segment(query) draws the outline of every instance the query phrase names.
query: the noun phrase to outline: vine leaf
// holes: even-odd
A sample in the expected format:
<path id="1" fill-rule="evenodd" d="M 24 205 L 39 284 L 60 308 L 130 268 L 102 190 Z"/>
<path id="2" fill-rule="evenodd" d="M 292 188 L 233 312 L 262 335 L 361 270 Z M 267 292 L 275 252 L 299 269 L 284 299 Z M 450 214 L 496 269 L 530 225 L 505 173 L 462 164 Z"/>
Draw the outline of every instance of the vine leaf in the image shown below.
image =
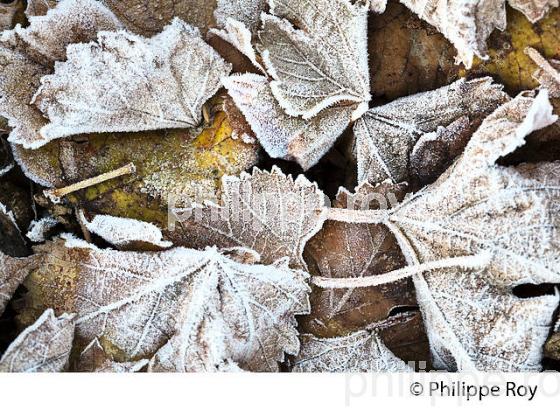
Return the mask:
<path id="1" fill-rule="evenodd" d="M 287 115 L 282 109 L 272 94 L 269 81 L 263 76 L 252 74 L 233 75 L 222 81 L 237 106 L 242 112 L 265 150 L 271 157 L 297 161 L 304 169 L 308 169 L 319 161 L 322 156 L 330 149 L 336 140 L 350 123 L 354 107 L 337 107 L 327 108 L 311 119 L 307 120 Z"/>
<path id="2" fill-rule="evenodd" d="M 539 52 L 529 46 L 525 51 L 528 56 L 537 64 L 538 68 L 532 76 L 540 83 L 543 88 L 547 89 L 552 98 L 560 98 L 560 61 L 556 60 L 551 60 L 547 61 Z"/>
<path id="3" fill-rule="evenodd" d="M 325 197 L 316 184 L 308 181 L 303 175 L 294 180 L 291 176 L 285 176 L 278 167 L 274 167 L 270 172 L 254 169 L 252 174 L 242 173 L 239 177 L 227 176 L 223 177 L 220 204 L 210 202 L 204 205 L 195 205 L 189 208 L 172 210 L 178 223 L 166 235 L 174 244 L 203 248 L 207 246 L 217 246 L 221 248 L 242 247 L 252 249 L 260 254 L 263 262 L 268 264 L 287 256 L 291 266 L 304 269 L 305 265 L 302 255 L 305 244 L 321 227 L 324 219 L 323 212 L 317 212 L 324 207 Z"/>
<path id="4" fill-rule="evenodd" d="M 105 351 L 111 351 L 113 361 L 126 362 L 148 359 L 158 353 L 151 366 L 155 370 L 159 365 L 179 371 L 194 369 L 219 369 L 222 362 L 237 363 L 241 368 L 249 370 L 276 370 L 285 353 L 296 355 L 299 349 L 295 316 L 309 312 L 307 275 L 304 271 L 290 269 L 285 258 L 268 265 L 258 264 L 258 255 L 251 251 L 240 249 L 220 252 L 212 247 L 202 251 L 184 248 L 179 248 L 158 252 L 137 252 L 102 249 L 65 234 L 66 241 L 59 240 L 43 246 L 41 253 L 53 271 L 65 270 L 64 276 L 76 278 L 66 293 L 65 309 L 77 312 L 75 348 L 83 350 L 97 338 Z M 170 349 L 159 351 L 161 346 L 173 346 L 171 357 Z M 31 287 L 31 305 L 35 294 Z M 214 355 L 216 348 L 220 347 L 218 355 Z"/>
<path id="5" fill-rule="evenodd" d="M 34 102 L 51 121 L 40 130 L 45 141 L 77 134 L 99 132 L 125 132 L 172 128 L 189 128 L 197 125 L 202 119 L 202 105 L 220 88 L 220 78 L 228 74 L 231 67 L 208 45 L 200 38 L 199 31 L 176 19 L 159 34 L 149 39 L 121 31 L 99 33 L 97 43 L 69 45 L 67 52 L 67 62 L 56 64 L 54 74 L 42 78 L 40 88 L 34 98 Z M 91 84 L 87 94 L 83 89 L 83 84 Z"/>
<path id="6" fill-rule="evenodd" d="M 502 90 L 501 86 L 494 84 L 490 77 L 468 81 L 462 79 L 438 89 L 401 98 L 385 105 L 368 110 L 354 125 L 354 132 L 356 140 L 356 153 L 358 168 L 358 180 L 376 184 L 388 178 L 395 183 L 409 180 L 411 171 L 410 156 L 417 142 L 427 142 L 434 139 L 434 135 L 422 137 L 427 134 L 436 132 L 435 138 L 442 142 L 450 134 L 459 138 L 450 138 L 446 146 L 458 140 L 465 142 L 464 135 L 473 131 L 479 125 L 481 120 L 509 98 Z M 445 156 L 440 159 L 435 158 L 435 152 L 431 164 L 413 164 L 414 170 L 426 166 L 422 171 L 431 175 L 450 159 Z M 449 127 L 447 131 L 440 128 Z"/>
<path id="7" fill-rule="evenodd" d="M 376 332 L 363 330 L 346 336 L 333 338 L 318 338 L 312 335 L 302 335 L 302 345 L 300 353 L 296 359 L 293 371 L 298 372 L 413 372 L 412 368 L 403 361 L 395 356 L 384 344 Z"/>
<path id="8" fill-rule="evenodd" d="M 0 360 L 0 372 L 56 372 L 64 370 L 67 364 L 72 346 L 72 342 L 74 335 L 75 315 L 64 314 L 56 318 L 53 309 L 48 309 L 40 316 L 34 324 L 26 328 L 10 345 Z"/>
<path id="9" fill-rule="evenodd" d="M 99 30 L 115 30 L 122 27 L 114 15 L 97 1 L 91 0 L 64 0 L 44 16 L 29 17 L 29 27 L 24 28 L 19 25 L 12 30 L 3 32 L 0 39 L 0 114 L 7 118 L 9 126 L 13 128 L 8 141 L 23 145 L 28 148 L 40 146 L 47 142 L 40 136 L 39 131 L 47 122 L 38 109 L 30 103 L 34 94 L 39 86 L 41 77 L 52 72 L 55 62 L 66 59 L 66 48 L 69 44 L 94 40 Z"/>
<path id="10" fill-rule="evenodd" d="M 415 0 L 402 0 L 401 2 L 421 18 L 438 29 L 458 50 L 457 60 L 463 63 L 467 69 L 471 68 L 474 56 L 488 59 L 486 41 L 490 35 L 496 28 L 502 31 L 506 29 L 507 24 L 506 17 L 506 0 L 490 2 L 473 2 L 459 7 L 450 5 L 447 0 L 438 0 L 427 7 L 425 1 Z M 543 18 L 550 8 L 558 6 L 558 0 L 543 0 L 536 2 L 517 0 L 507 0 L 510 6 L 520 11 L 533 23 Z"/>
<path id="11" fill-rule="evenodd" d="M 499 108 L 485 119 L 468 144 L 463 154 L 440 179 L 389 211 L 387 225 L 396 236 L 410 265 L 431 263 L 471 255 L 481 261 L 480 268 L 455 267 L 438 269 L 414 276 L 417 297 L 425 321 L 435 365 L 447 369 L 499 371 L 532 371 L 540 369 L 542 351 L 559 298 L 558 294 L 520 299 L 511 294 L 514 287 L 523 284 L 560 283 L 558 241 L 558 211 L 560 196 L 559 163 L 524 164 L 514 167 L 496 166 L 496 161 L 522 145 L 527 135 L 556 121 L 545 91 L 535 98 L 522 94 Z"/>
<path id="12" fill-rule="evenodd" d="M 322 0 L 318 1 L 276 0 L 270 2 L 270 14 L 261 15 L 262 29 L 259 33 L 260 44 L 259 49 L 268 72 L 274 79 L 271 83 L 272 92 L 287 114 L 293 116 L 301 116 L 305 119 L 312 118 L 322 110 L 337 103 L 346 102 L 358 104 L 362 107 L 370 100 L 367 49 L 367 6 L 352 3 L 348 0 Z M 297 29 L 290 22 L 295 23 Z"/>

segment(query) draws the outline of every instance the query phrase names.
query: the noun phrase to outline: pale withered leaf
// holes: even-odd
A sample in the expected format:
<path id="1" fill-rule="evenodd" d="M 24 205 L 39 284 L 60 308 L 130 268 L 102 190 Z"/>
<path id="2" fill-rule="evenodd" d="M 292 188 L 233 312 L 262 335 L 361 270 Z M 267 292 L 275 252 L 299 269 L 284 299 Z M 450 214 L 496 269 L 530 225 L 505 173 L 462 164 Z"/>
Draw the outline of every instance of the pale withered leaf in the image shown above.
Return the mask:
<path id="1" fill-rule="evenodd" d="M 375 184 L 383 181 L 388 178 L 395 183 L 408 180 L 410 169 L 409 156 L 416 143 L 424 134 L 434 132 L 441 126 L 448 126 L 463 117 L 467 117 L 470 130 L 474 130 L 481 120 L 499 105 L 509 99 L 500 86 L 493 83 L 490 77 L 468 81 L 461 79 L 452 84 L 438 89 L 401 98 L 385 105 L 368 110 L 353 126 L 356 139 L 356 152 L 358 167 L 358 181 L 366 180 Z"/>
<path id="2" fill-rule="evenodd" d="M 556 60 L 551 60 L 547 61 L 538 51 L 530 47 L 528 47 L 525 52 L 535 63 L 539 68 L 534 72 L 533 77 L 540 83 L 543 88 L 547 89 L 551 97 L 560 98 L 560 61 Z"/>
<path id="3" fill-rule="evenodd" d="M 15 258 L 0 252 L 0 316 L 19 285 L 24 281 L 29 272 L 29 268 L 32 263 L 32 259 L 28 258 Z"/>
<path id="4" fill-rule="evenodd" d="M 319 160 L 332 146 L 336 140 L 350 123 L 354 108 L 352 106 L 327 108 L 311 119 L 305 120 L 299 117 L 293 117 L 286 114 L 273 96 L 268 80 L 263 76 L 252 74 L 244 74 L 231 76 L 223 79 L 223 83 L 237 106 L 241 110 L 264 149 L 271 157 L 297 161 L 303 169 L 307 169 L 316 164 Z"/>
<path id="5" fill-rule="evenodd" d="M 307 242 L 304 254 L 311 275 L 334 278 L 368 277 L 397 269 L 405 265 L 404 258 L 394 237 L 385 226 L 378 224 L 358 224 L 335 221 L 326 221 L 320 231 Z M 410 279 L 386 285 L 355 289 L 329 289 L 314 287 L 310 297 L 311 305 L 311 314 L 300 318 L 300 331 L 322 337 L 340 336 L 362 329 L 365 325 L 386 319 L 394 307 L 415 305 L 414 288 Z M 384 183 L 374 187 L 367 182 L 359 185 L 353 194 L 344 189 L 339 190 L 334 204 L 334 208 L 353 209 L 386 209 L 398 203 L 404 196 L 404 184 L 396 185 Z"/>
<path id="6" fill-rule="evenodd" d="M 293 372 L 410 372 L 414 371 L 407 364 L 397 357 L 388 349 L 375 331 L 359 331 L 343 337 L 329 338 L 318 338 L 312 335 L 301 335 L 302 348 L 296 359 Z"/>
<path id="7" fill-rule="evenodd" d="M 162 231 L 154 224 L 134 219 L 111 216 L 112 215 L 95 215 L 89 222 L 82 212 L 80 218 L 82 224 L 88 231 L 99 236 L 109 243 L 121 250 L 147 250 L 144 248 L 149 247 L 153 250 L 168 248 L 173 245 L 171 242 L 162 240 Z"/>
<path id="8" fill-rule="evenodd" d="M 148 365 L 148 359 L 143 359 L 132 362 L 117 362 L 112 359 L 111 355 L 107 353 L 100 344 L 98 339 L 94 339 L 80 354 L 76 361 L 72 369 L 79 372 L 114 373 L 131 373 L 138 372 Z"/>
<path id="9" fill-rule="evenodd" d="M 488 59 L 486 41 L 490 35 L 496 28 L 502 31 L 506 29 L 506 0 L 500 0 L 494 1 L 478 0 L 466 3 L 446 0 L 438 0 L 427 6 L 425 1 L 417 0 L 402 0 L 400 1 L 424 20 L 436 27 L 458 50 L 457 60 L 463 63 L 467 69 L 471 67 L 475 55 L 484 59 Z M 523 13 L 533 23 L 544 17 L 550 8 L 558 6 L 558 0 L 540 0 L 536 1 L 508 0 L 509 4 Z"/>
<path id="10" fill-rule="evenodd" d="M 258 47 L 268 72 L 274 79 L 271 83 L 272 92 L 287 114 L 293 116 L 301 116 L 305 119 L 311 118 L 327 107 L 344 102 L 359 105 L 356 109 L 361 113 L 370 99 L 368 62 L 367 57 L 367 6 L 360 4 L 353 4 L 348 0 L 327 0 L 311 1 L 289 0 L 270 1 L 270 14 L 262 14 L 262 30 L 258 32 L 261 43 Z"/>
<path id="11" fill-rule="evenodd" d="M 151 36 L 158 33 L 176 17 L 200 29 L 204 34 L 213 21 L 213 14 L 216 7 L 216 0 L 104 0 L 100 1 L 114 12 L 123 23 L 127 29 L 137 34 L 145 36 Z"/>
<path id="12" fill-rule="evenodd" d="M 25 28 L 18 25 L 15 29 L 3 32 L 0 39 L 0 114 L 7 118 L 9 126 L 13 128 L 8 141 L 23 145 L 28 148 L 39 146 L 47 142 L 40 136 L 39 131 L 47 122 L 40 111 L 30 102 L 40 83 L 40 78 L 53 71 L 54 61 L 66 59 L 66 45 L 73 43 L 94 40 L 99 30 L 114 30 L 122 27 L 114 15 L 97 1 L 91 0 L 64 0 L 44 16 L 30 17 L 30 24 Z"/>
<path id="13" fill-rule="evenodd" d="M 219 27 L 225 28 L 230 24 L 228 20 L 233 19 L 247 28 L 249 32 L 254 34 L 258 27 L 260 20 L 261 13 L 267 8 L 267 0 L 217 0 L 217 6 L 214 14 L 216 22 Z"/>
<path id="14" fill-rule="evenodd" d="M 198 31 L 176 18 L 162 33 L 148 39 L 122 31 L 100 33 L 96 43 L 70 45 L 67 49 L 67 62 L 56 64 L 54 74 L 42 78 L 40 88 L 34 98 L 34 102 L 51 121 L 40 130 L 44 141 L 82 133 L 105 132 L 124 132 L 172 128 L 186 128 L 196 126 L 202 119 L 202 105 L 220 88 L 220 78 L 228 74 L 231 68 L 213 49 L 202 40 Z M 89 84 L 87 92 L 83 89 L 83 84 Z"/>
<path id="15" fill-rule="evenodd" d="M 202 251 L 180 248 L 159 252 L 128 252 L 99 249 L 83 241 L 69 238 L 64 251 L 74 267 L 65 267 L 78 271 L 75 300 L 77 346 L 85 346 L 98 338 L 102 347 L 112 352 L 114 360 L 123 362 L 150 357 L 174 335 L 181 341 L 175 345 L 174 356 L 164 361 L 178 370 L 197 368 L 211 369 L 219 364 L 207 349 L 207 342 L 226 344 L 224 353 L 245 368 L 253 370 L 268 370 L 276 368 L 284 353 L 297 354 L 299 347 L 294 315 L 307 313 L 309 309 L 305 272 L 288 268 L 286 259 L 271 265 L 249 264 L 238 262 L 211 248 Z"/>
<path id="16" fill-rule="evenodd" d="M 324 219 L 322 209 L 324 205 L 325 197 L 316 184 L 308 181 L 303 175 L 294 180 L 291 176 L 285 176 L 278 167 L 273 167 L 271 172 L 254 169 L 252 174 L 242 173 L 239 177 L 229 176 L 223 177 L 220 204 L 208 203 L 183 210 L 179 209 L 173 210 L 179 223 L 166 234 L 174 244 L 202 248 L 209 246 L 217 246 L 222 248 L 241 247 L 252 249 L 260 254 L 263 262 L 268 264 L 287 256 L 290 261 L 290 266 L 301 268 L 305 266 L 302 254 L 305 244 L 321 227 Z"/>
<path id="17" fill-rule="evenodd" d="M 67 364 L 71 349 L 74 335 L 75 315 L 64 314 L 56 318 L 52 309 L 48 309 L 40 316 L 34 324 L 26 328 L 10 345 L 0 360 L 0 372 L 58 372 L 64 370 Z"/>
<path id="18" fill-rule="evenodd" d="M 503 167 L 495 164 L 498 159 L 524 144 L 525 137 L 533 131 L 557 121 L 544 91 L 535 98 L 522 95 L 503 105 L 486 118 L 467 146 L 464 153 L 440 179 L 389 211 L 386 224 L 396 236 L 410 265 L 441 261 L 471 255 L 479 268 L 445 268 L 414 276 L 416 291 L 429 337 L 435 365 L 447 369 L 499 371 L 532 371 L 540 369 L 543 344 L 548 334 L 559 299 L 558 294 L 521 299 L 511 294 L 514 287 L 523 284 L 560 283 L 560 258 L 558 233 L 560 201 L 560 164 L 556 162 Z"/>

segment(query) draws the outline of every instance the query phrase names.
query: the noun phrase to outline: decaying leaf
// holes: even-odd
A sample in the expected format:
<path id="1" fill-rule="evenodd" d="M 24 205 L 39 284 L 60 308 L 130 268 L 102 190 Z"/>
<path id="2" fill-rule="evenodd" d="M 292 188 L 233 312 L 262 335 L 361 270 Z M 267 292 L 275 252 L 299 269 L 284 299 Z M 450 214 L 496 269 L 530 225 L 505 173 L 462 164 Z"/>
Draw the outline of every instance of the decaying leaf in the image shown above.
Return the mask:
<path id="1" fill-rule="evenodd" d="M 106 352 L 100 344 L 98 339 L 94 339 L 80 354 L 75 368 L 74 370 L 81 372 L 91 372 L 102 373 L 106 372 L 113 373 L 131 373 L 138 372 L 148 365 L 148 360 L 144 359 L 133 362 L 116 362 Z"/>
<path id="2" fill-rule="evenodd" d="M 513 287 L 523 284 L 560 283 L 558 267 L 560 262 L 558 249 L 559 163 L 522 164 L 516 167 L 496 166 L 496 160 L 523 145 L 526 135 L 556 121 L 545 91 L 535 97 L 520 95 L 502 106 L 485 119 L 467 146 L 463 154 L 438 181 L 422 190 L 401 204 L 377 217 L 376 221 L 384 223 L 396 237 L 413 273 L 428 269 L 430 273 L 414 275 L 417 298 L 425 321 L 435 365 L 447 369 L 501 371 L 532 371 L 540 369 L 542 347 L 552 324 L 552 316 L 558 305 L 559 295 L 549 295 L 520 299 L 512 294 Z M 360 279 L 360 286 L 364 286 L 369 278 Z"/>
<path id="3" fill-rule="evenodd" d="M 240 23 L 248 29 L 249 33 L 255 33 L 259 25 L 261 13 L 264 12 L 268 4 L 267 0 L 217 0 L 217 6 L 214 13 L 217 25 L 220 27 L 224 28 L 230 24 L 230 19 Z"/>
<path id="4" fill-rule="evenodd" d="M 53 309 L 48 309 L 40 316 L 35 323 L 24 330 L 8 348 L 0 360 L 0 372 L 55 372 L 62 371 L 67 364 L 71 349 L 74 334 L 75 316 L 64 314 L 56 318 Z"/>
<path id="5" fill-rule="evenodd" d="M 314 165 L 328 151 L 350 122 L 354 108 L 352 106 L 327 108 L 314 117 L 308 120 L 287 115 L 279 105 L 272 93 L 269 81 L 263 76 L 253 74 L 233 75 L 223 81 L 224 85 L 240 110 L 242 111 L 263 147 L 271 157 L 297 161 L 305 170 Z"/>
<path id="6" fill-rule="evenodd" d="M 311 275 L 335 278 L 364 277 L 383 273 L 405 266 L 404 258 L 395 239 L 384 225 L 355 224 L 336 221 L 326 221 L 320 231 L 310 239 L 305 248 L 304 255 Z M 300 318 L 300 327 L 302 332 L 324 337 L 343 336 L 351 332 L 361 330 L 365 325 L 387 319 L 393 308 L 400 306 L 411 306 L 416 304 L 411 280 L 383 286 L 358 289 L 326 289 L 314 287 L 310 298 L 311 314 Z M 366 182 L 356 188 L 356 194 L 340 189 L 333 207 L 345 209 L 385 209 L 399 202 L 404 196 L 404 185 L 396 186 L 386 183 L 374 187 Z"/>
<path id="7" fill-rule="evenodd" d="M 173 211 L 177 220 L 174 229 L 170 229 L 166 236 L 175 244 L 203 249 L 207 246 L 217 246 L 222 248 L 241 247 L 252 249 L 260 254 L 262 262 L 268 264 L 287 256 L 291 266 L 299 268 L 306 267 L 302 255 L 305 244 L 321 227 L 324 219 L 323 212 L 316 212 L 323 208 L 325 197 L 314 183 L 309 182 L 303 175 L 294 180 L 291 176 L 285 176 L 279 168 L 273 167 L 272 171 L 262 171 L 255 168 L 251 174 L 243 173 L 238 177 L 227 176 L 223 178 L 220 204 L 210 203 L 203 205 L 195 205 L 185 210 L 177 209 Z"/>
<path id="8" fill-rule="evenodd" d="M 525 51 L 528 56 L 533 60 L 538 67 L 538 69 L 532 76 L 540 83 L 543 88 L 547 89 L 552 97 L 560 98 L 560 61 L 554 60 L 547 61 L 539 52 L 529 46 Z"/>
<path id="9" fill-rule="evenodd" d="M 491 33 L 496 29 L 505 30 L 507 24 L 506 17 L 506 0 L 488 2 L 482 1 L 475 1 L 464 4 L 451 4 L 446 0 L 438 0 L 427 7 L 425 2 L 417 0 L 402 0 L 401 2 L 429 23 L 436 27 L 457 49 L 458 53 L 457 60 L 463 63 L 467 68 L 471 68 L 475 55 L 482 58 L 488 58 L 486 42 Z M 508 0 L 509 5 L 523 13 L 530 22 L 535 22 L 544 17 L 550 8 L 558 6 L 558 0 L 543 0 L 536 2 L 513 0 Z"/>
<path id="10" fill-rule="evenodd" d="M 4 254 L 0 252 L 0 315 L 1 315 L 13 294 L 29 273 L 29 266 L 31 261 L 26 258 L 15 258 Z"/>
<path id="11" fill-rule="evenodd" d="M 14 25 L 19 13 L 23 10 L 24 6 L 23 0 L 13 0 L 0 3 L 0 31 L 11 29 Z"/>
<path id="12" fill-rule="evenodd" d="M 42 78 L 40 88 L 34 98 L 34 102 L 51 121 L 40 130 L 42 137 L 41 144 L 54 139 L 76 134 L 100 132 L 125 132 L 172 128 L 187 128 L 197 126 L 202 117 L 202 105 L 219 89 L 221 77 L 229 74 L 230 68 L 213 49 L 202 40 L 197 30 L 176 19 L 159 34 L 148 39 L 121 31 L 100 33 L 96 43 L 70 45 L 67 50 L 67 62 L 56 64 L 54 74 Z M 88 92 L 84 92 L 82 84 L 89 84 Z"/>
<path id="13" fill-rule="evenodd" d="M 388 178 L 395 183 L 408 180 L 410 171 L 410 155 L 415 145 L 423 135 L 434 132 L 447 135 L 447 131 L 437 128 L 450 126 L 451 135 L 457 135 L 454 131 L 458 120 L 468 122 L 468 129 L 471 133 L 479 125 L 481 120 L 499 105 L 509 99 L 500 86 L 493 83 L 490 77 L 468 81 L 461 79 L 450 85 L 434 90 L 398 99 L 388 104 L 368 110 L 355 124 L 354 131 L 356 138 L 356 152 L 358 167 L 358 180 L 378 183 Z M 441 161 L 434 160 L 433 164 L 420 164 L 427 167 L 422 171 L 429 173 L 441 168 Z M 465 137 L 459 140 L 466 143 Z M 462 136 L 465 130 L 457 134 Z M 453 159 L 444 157 L 443 160 Z M 457 141 L 452 138 L 451 142 Z"/>
<path id="14" fill-rule="evenodd" d="M 53 72 L 54 62 L 64 60 L 66 56 L 66 46 L 73 43 L 95 40 L 98 30 L 114 30 L 122 27 L 114 15 L 97 1 L 91 0 L 64 0 L 44 16 L 29 17 L 30 23 L 25 29 L 19 25 L 13 30 L 3 32 L 0 39 L 0 114 L 7 118 L 9 126 L 13 128 L 10 134 L 9 141 L 29 147 L 37 147 L 45 142 L 38 132 L 47 122 L 38 109 L 30 103 L 40 84 L 40 77 Z M 27 81 L 20 81 L 23 77 Z"/>
<path id="15" fill-rule="evenodd" d="M 323 0 L 311 2 L 295 0 L 276 0 L 270 3 L 270 13 L 261 16 L 263 26 L 259 34 L 260 44 L 259 48 L 267 70 L 272 77 L 271 88 L 273 94 L 287 114 L 293 116 L 301 116 L 305 119 L 312 118 L 322 110 L 340 102 L 348 102 L 360 105 L 360 112 L 370 99 L 367 54 L 367 7 L 359 4 L 353 4 L 348 0 Z"/>
<path id="16" fill-rule="evenodd" d="M 347 336 L 327 339 L 321 339 L 311 335 L 302 335 L 302 346 L 301 351 L 296 360 L 293 371 L 298 372 L 409 372 L 413 371 L 407 364 L 393 354 L 383 343 L 375 331 L 358 331 Z"/>

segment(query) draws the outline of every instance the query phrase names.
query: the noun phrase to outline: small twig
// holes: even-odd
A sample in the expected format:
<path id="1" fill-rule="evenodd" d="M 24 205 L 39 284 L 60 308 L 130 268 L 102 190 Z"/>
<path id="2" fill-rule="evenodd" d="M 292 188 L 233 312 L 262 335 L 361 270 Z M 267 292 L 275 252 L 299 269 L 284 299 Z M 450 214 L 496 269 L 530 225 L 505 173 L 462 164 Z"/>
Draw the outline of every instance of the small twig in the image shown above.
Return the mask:
<path id="1" fill-rule="evenodd" d="M 526 47 L 524 51 L 526 55 L 530 57 L 537 66 L 557 81 L 560 82 L 560 73 L 552 67 L 552 66 L 538 51 L 531 47 Z"/>
<path id="2" fill-rule="evenodd" d="M 136 169 L 133 163 L 129 163 L 129 164 L 109 172 L 101 174 L 95 177 L 89 178 L 62 188 L 57 188 L 44 191 L 45 196 L 50 199 L 54 203 L 59 203 L 62 197 L 71 193 L 106 181 L 121 176 L 134 173 Z"/>
<path id="3" fill-rule="evenodd" d="M 312 283 L 321 288 L 353 288 L 377 286 L 393 282 L 427 271 L 454 267 L 471 268 L 479 268 L 484 266 L 488 263 L 490 255 L 486 253 L 476 255 L 456 257 L 439 260 L 422 264 L 409 266 L 379 275 L 365 277 L 343 278 L 331 278 L 316 276 L 312 278 Z"/>

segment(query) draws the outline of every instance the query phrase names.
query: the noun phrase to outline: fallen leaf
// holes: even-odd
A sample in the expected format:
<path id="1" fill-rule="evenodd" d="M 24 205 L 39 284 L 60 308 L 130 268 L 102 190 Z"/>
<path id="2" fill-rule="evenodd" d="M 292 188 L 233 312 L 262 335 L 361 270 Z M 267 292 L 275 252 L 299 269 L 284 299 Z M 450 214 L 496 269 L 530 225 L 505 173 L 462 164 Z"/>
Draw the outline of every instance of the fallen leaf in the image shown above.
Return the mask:
<path id="1" fill-rule="evenodd" d="M 49 309 L 42 314 L 33 325 L 25 329 L 8 348 L 0 360 L 0 372 L 56 372 L 61 371 L 65 368 L 71 351 L 75 322 L 74 315 L 64 314 L 56 318 L 53 311 Z"/>
<path id="2" fill-rule="evenodd" d="M 105 352 L 98 339 L 94 339 L 80 354 L 79 358 L 77 360 L 77 366 L 74 370 L 80 372 L 113 373 L 132 373 L 141 371 L 145 367 L 146 367 L 149 361 L 145 359 L 133 362 L 116 362 Z"/>
<path id="3" fill-rule="evenodd" d="M 227 27 L 230 24 L 228 20 L 233 20 L 240 23 L 248 29 L 249 33 L 255 33 L 259 25 L 261 13 L 264 12 L 268 5 L 268 0 L 217 0 L 217 6 L 214 13 L 217 25 L 223 28 Z"/>
<path id="4" fill-rule="evenodd" d="M 305 265 L 302 255 L 305 244 L 320 228 L 323 222 L 322 212 L 316 212 L 324 206 L 325 197 L 315 184 L 310 182 L 302 175 L 295 179 L 283 174 L 279 168 L 273 167 L 272 171 L 262 171 L 255 168 L 251 174 L 243 173 L 238 177 L 229 176 L 223 177 L 220 203 L 195 204 L 186 209 L 174 209 L 174 225 L 165 236 L 175 244 L 194 247 L 200 249 L 210 246 L 217 246 L 222 248 L 241 247 L 252 249 L 260 255 L 263 262 L 268 264 L 287 256 L 292 267 L 304 269 Z"/>
<path id="5" fill-rule="evenodd" d="M 103 132 L 126 132 L 172 128 L 189 128 L 198 125 L 202 118 L 201 107 L 220 88 L 220 78 L 229 74 L 230 68 L 213 49 L 203 41 L 197 30 L 176 19 L 159 34 L 148 39 L 121 31 L 100 33 L 96 43 L 70 45 L 67 50 L 67 62 L 56 64 L 54 74 L 43 77 L 33 101 L 51 121 L 40 129 L 42 139 L 31 147 L 36 147 L 54 139 L 77 134 Z M 91 84 L 87 93 L 83 92 L 83 83 Z"/>
<path id="6" fill-rule="evenodd" d="M 408 180 L 410 176 L 410 155 L 415 145 L 423 135 L 437 131 L 439 127 L 445 127 L 464 117 L 468 120 L 468 126 L 471 133 L 479 125 L 481 120 L 499 105 L 509 99 L 500 85 L 494 84 L 490 78 L 467 81 L 462 79 L 450 85 L 434 90 L 398 99 L 390 103 L 369 110 L 358 120 L 354 126 L 359 181 L 368 181 L 375 184 L 383 181 L 388 178 L 395 183 Z M 439 161 L 434 164 L 422 164 L 440 170 Z M 448 161 L 453 158 L 443 158 Z"/>
<path id="7" fill-rule="evenodd" d="M 27 258 L 15 258 L 0 252 L 0 315 L 1 315 L 16 290 L 26 278 L 29 272 L 29 267 L 32 262 Z"/>
<path id="8" fill-rule="evenodd" d="M 547 61 L 539 52 L 529 46 L 525 51 L 528 56 L 533 60 L 538 67 L 538 69 L 534 72 L 533 77 L 540 83 L 543 88 L 547 89 L 552 98 L 560 98 L 560 61 L 554 60 Z"/>

